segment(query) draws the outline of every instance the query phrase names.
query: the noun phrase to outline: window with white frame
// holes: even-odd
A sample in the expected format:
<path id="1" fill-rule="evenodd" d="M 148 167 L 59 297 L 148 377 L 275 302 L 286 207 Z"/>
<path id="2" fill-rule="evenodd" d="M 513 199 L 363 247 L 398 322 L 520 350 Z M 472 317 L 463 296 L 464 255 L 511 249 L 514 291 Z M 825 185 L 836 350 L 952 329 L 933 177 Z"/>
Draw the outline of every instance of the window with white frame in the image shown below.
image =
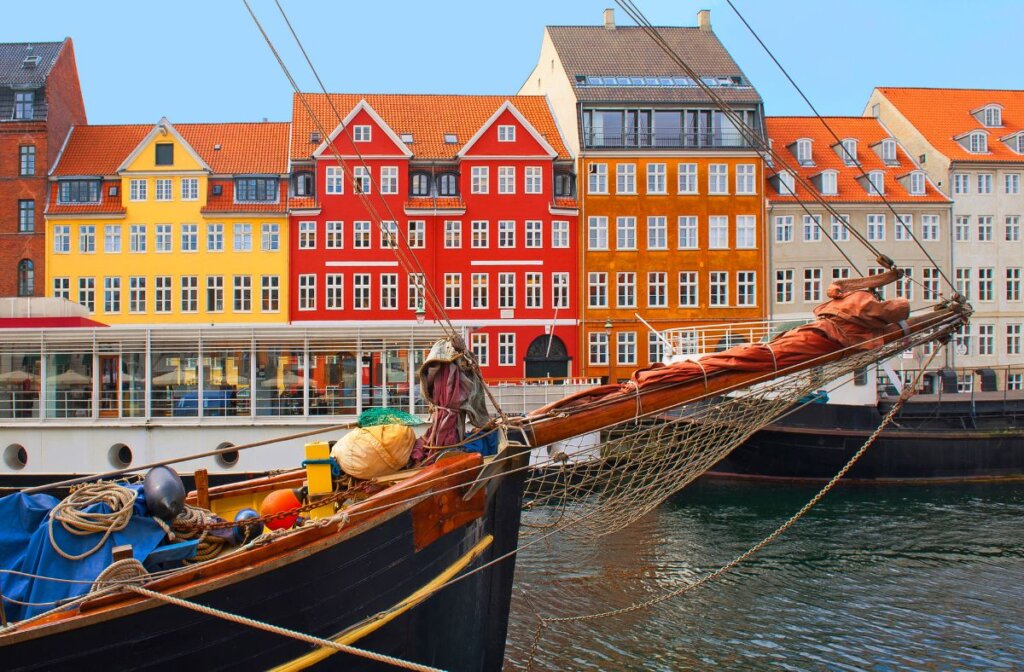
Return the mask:
<path id="1" fill-rule="evenodd" d="M 616 250 L 636 250 L 636 218 L 632 216 L 624 216 L 616 218 Z"/>
<path id="2" fill-rule="evenodd" d="M 648 364 L 664 363 L 666 360 L 666 354 L 667 350 L 666 345 L 661 336 L 656 332 L 648 332 Z"/>
<path id="3" fill-rule="evenodd" d="M 965 299 L 970 300 L 971 296 L 972 282 L 972 269 L 967 267 L 954 268 L 954 280 L 957 293 L 964 297 Z"/>
<path id="4" fill-rule="evenodd" d="M 70 300 L 70 278 L 66 277 L 54 277 L 52 284 L 52 297 L 61 299 Z"/>
<path id="5" fill-rule="evenodd" d="M 95 248 L 96 235 L 95 225 L 89 224 L 84 224 L 79 226 L 79 252 L 85 254 L 95 253 Z"/>
<path id="6" fill-rule="evenodd" d="M 792 215 L 786 215 L 782 216 L 774 216 L 775 243 L 787 243 L 792 242 L 793 238 L 794 218 Z"/>
<path id="7" fill-rule="evenodd" d="M 677 165 L 678 173 L 677 179 L 678 183 L 678 194 L 698 194 L 698 183 L 697 164 L 693 163 L 681 163 Z"/>
<path id="8" fill-rule="evenodd" d="M 380 293 L 380 310 L 396 310 L 398 307 L 398 275 L 394 273 L 383 273 L 379 275 Z"/>
<path id="9" fill-rule="evenodd" d="M 252 226 L 248 223 L 235 223 L 233 226 L 233 249 L 237 252 L 248 252 L 252 250 Z"/>
<path id="10" fill-rule="evenodd" d="M 608 194 L 608 179 L 607 164 L 603 163 L 590 163 L 588 166 L 588 194 Z"/>
<path id="11" fill-rule="evenodd" d="M 903 273 L 902 277 L 898 278 L 895 284 L 895 293 L 897 298 L 904 298 L 910 301 L 914 300 L 913 268 L 909 267 L 905 267 L 901 269 Z"/>
<path id="12" fill-rule="evenodd" d="M 988 215 L 981 215 L 977 217 L 978 227 L 978 242 L 991 242 L 993 239 L 993 217 Z"/>
<path id="13" fill-rule="evenodd" d="M 968 151 L 977 154 L 988 153 L 987 142 L 987 134 L 980 132 L 970 133 L 968 137 Z"/>
<path id="14" fill-rule="evenodd" d="M 616 276 L 616 280 L 617 300 L 616 307 L 621 308 L 636 308 L 636 272 L 618 272 Z"/>
<path id="15" fill-rule="evenodd" d="M 595 366 L 605 366 L 609 364 L 608 347 L 609 334 L 603 331 L 591 331 L 588 335 L 588 354 L 589 364 Z"/>
<path id="16" fill-rule="evenodd" d="M 371 274 L 358 273 L 353 275 L 353 309 L 360 310 L 371 310 Z"/>
<path id="17" fill-rule="evenodd" d="M 104 253 L 121 253 L 121 225 L 115 224 L 109 224 L 104 226 Z"/>
<path id="18" fill-rule="evenodd" d="M 385 220 L 380 223 L 381 236 L 380 245 L 381 249 L 397 249 L 399 240 L 399 233 L 397 221 L 392 220 Z"/>
<path id="19" fill-rule="evenodd" d="M 147 234 L 145 224 L 131 224 L 129 228 L 130 229 L 129 242 L 129 251 L 133 253 L 142 253 L 146 252 Z"/>
<path id="20" fill-rule="evenodd" d="M 206 310 L 209 312 L 222 312 L 224 308 L 224 277 L 220 275 L 206 276 Z M 302 276 L 300 276 L 300 288 L 302 285 Z M 315 283 L 314 285 L 314 300 L 315 298 Z M 300 300 L 300 310 L 302 304 Z M 315 276 L 309 276 L 314 278 L 315 282 Z"/>
<path id="21" fill-rule="evenodd" d="M 637 362 L 637 354 L 636 331 L 623 331 L 616 334 L 617 354 L 617 363 L 621 365 L 635 366 Z"/>
<path id="22" fill-rule="evenodd" d="M 636 164 L 630 163 L 620 163 L 616 165 L 616 194 L 636 194 Z"/>
<path id="23" fill-rule="evenodd" d="M 513 220 L 498 220 L 498 248 L 512 248 L 516 247 L 516 222 Z"/>
<path id="24" fill-rule="evenodd" d="M 715 215 L 709 217 L 709 227 L 708 249 L 729 249 L 729 220 L 728 216 L 721 216 Z"/>
<path id="25" fill-rule="evenodd" d="M 263 223 L 261 226 L 261 250 L 267 252 L 274 252 L 279 250 L 280 244 L 280 228 L 278 224 L 274 223 Z"/>
<path id="26" fill-rule="evenodd" d="M 489 193 L 489 166 L 473 166 L 471 169 L 471 193 L 476 194 L 485 194 Z"/>
<path id="27" fill-rule="evenodd" d="M 489 339 L 487 333 L 473 332 L 470 338 L 471 351 L 479 366 L 484 367 L 489 366 Z"/>
<path id="28" fill-rule="evenodd" d="M 183 252 L 194 252 L 198 251 L 198 224 L 187 223 L 181 225 L 180 234 L 180 250 Z M 249 245 L 251 249 L 251 228 L 249 235 L 250 240 Z"/>
<path id="29" fill-rule="evenodd" d="M 885 192 L 884 175 L 883 171 L 874 170 L 869 172 L 867 177 L 868 187 L 868 193 L 874 195 L 883 195 Z"/>
<path id="30" fill-rule="evenodd" d="M 129 313 L 145 313 L 147 306 L 147 278 L 144 276 L 129 276 Z"/>
<path id="31" fill-rule="evenodd" d="M 995 327 L 991 324 L 978 324 L 978 356 L 990 356 L 995 354 L 995 338 L 994 333 Z"/>
<path id="32" fill-rule="evenodd" d="M 756 271 L 737 271 L 737 306 L 751 307 L 757 305 Z"/>
<path id="33" fill-rule="evenodd" d="M 527 220 L 525 223 L 525 246 L 528 248 L 541 248 L 543 245 L 543 222 L 540 220 Z"/>
<path id="34" fill-rule="evenodd" d="M 172 276 L 155 276 L 154 299 L 154 313 L 170 313 L 172 310 Z"/>
<path id="35" fill-rule="evenodd" d="M 1020 193 L 1020 174 L 1014 173 L 1006 173 L 1004 176 L 1004 194 L 1012 195 Z M 1024 138 L 1024 132 L 1020 137 Z"/>
<path id="36" fill-rule="evenodd" d="M 810 166 L 814 164 L 812 156 L 812 141 L 809 139 L 800 139 L 796 141 L 796 156 L 798 163 L 802 166 Z"/>
<path id="37" fill-rule="evenodd" d="M 500 166 L 498 169 L 498 194 L 516 194 L 515 166 Z"/>
<path id="38" fill-rule="evenodd" d="M 299 249 L 316 249 L 316 221 L 299 221 L 299 236 L 298 245 Z"/>
<path id="39" fill-rule="evenodd" d="M 524 174 L 524 183 L 525 193 L 530 194 L 539 194 L 543 193 L 543 169 L 539 166 L 526 166 Z"/>
<path id="40" fill-rule="evenodd" d="M 695 216 L 679 216 L 677 221 L 678 249 L 697 249 L 699 244 L 698 239 L 698 218 Z"/>
<path id="41" fill-rule="evenodd" d="M 729 306 L 729 276 L 728 272 L 720 271 L 712 271 L 709 275 L 709 284 L 710 288 L 709 299 L 709 305 L 713 307 Z"/>
<path id="42" fill-rule="evenodd" d="M 954 332 L 954 345 L 958 354 L 971 355 L 971 340 L 970 336 L 969 325 L 964 324 Z M 958 382 L 958 391 L 969 391 L 969 389 L 964 390 L 963 379 Z M 969 374 L 968 379 L 973 382 L 973 374 Z"/>
<path id="43" fill-rule="evenodd" d="M 180 287 L 180 310 L 184 313 L 193 313 L 198 311 L 198 276 L 191 275 L 189 276 L 181 276 L 179 281 Z"/>
<path id="44" fill-rule="evenodd" d="M 728 164 L 709 164 L 709 178 L 708 193 L 712 195 L 724 195 L 729 193 L 728 186 Z"/>
<path id="45" fill-rule="evenodd" d="M 881 140 L 881 154 L 883 162 L 888 165 L 897 165 L 896 141 L 890 138 Z"/>
<path id="46" fill-rule="evenodd" d="M 977 175 L 977 194 L 991 194 L 993 190 L 992 184 L 993 182 L 993 178 L 992 174 L 986 173 L 981 173 Z"/>
<path id="47" fill-rule="evenodd" d="M 543 308 L 543 274 L 538 272 L 527 272 L 525 276 L 525 307 L 528 309 L 536 309 Z"/>
<path id="48" fill-rule="evenodd" d="M 513 125 L 498 125 L 498 142 L 514 142 L 516 138 L 516 127 Z"/>
<path id="49" fill-rule="evenodd" d="M 924 241 L 936 241 L 940 240 L 940 220 L 939 215 L 921 215 L 921 239 Z"/>
<path id="50" fill-rule="evenodd" d="M 173 199 L 173 195 L 172 191 L 173 183 L 172 179 L 159 178 L 155 180 L 155 197 L 157 201 L 169 201 Z"/>
<path id="51" fill-rule="evenodd" d="M 667 280 L 668 274 L 664 272 L 656 271 L 647 273 L 647 308 L 663 308 L 668 306 L 667 285 Z"/>
<path id="52" fill-rule="evenodd" d="M 353 221 L 353 248 L 358 249 L 369 249 L 371 246 L 371 221 Z"/>
<path id="53" fill-rule="evenodd" d="M 344 222 L 333 220 L 325 222 L 325 249 L 344 249 Z"/>
<path id="54" fill-rule="evenodd" d="M 830 215 L 831 235 L 832 239 L 836 241 L 848 241 L 850 237 L 849 228 L 849 214 L 842 214 L 838 217 Z"/>
<path id="55" fill-rule="evenodd" d="M 462 247 L 462 222 L 455 220 L 446 220 L 444 224 L 444 247 L 447 249 L 458 249 Z"/>
<path id="56" fill-rule="evenodd" d="M 198 200 L 198 178 L 181 178 L 181 199 L 184 201 L 193 201 Z"/>
<path id="57" fill-rule="evenodd" d="M 280 277 L 277 275 L 261 275 L 261 312 L 278 312 L 280 308 Z"/>
<path id="58" fill-rule="evenodd" d="M 298 309 L 301 311 L 310 311 L 316 309 L 316 274 L 300 274 L 298 277 L 299 283 L 298 292 L 299 304 Z"/>
<path id="59" fill-rule="evenodd" d="M 78 303 L 84 306 L 90 314 L 95 312 L 95 278 L 91 277 L 80 277 L 78 283 Z"/>
<path id="60" fill-rule="evenodd" d="M 697 307 L 699 304 L 699 288 L 698 273 L 694 271 L 680 271 L 678 277 L 679 307 Z"/>
<path id="61" fill-rule="evenodd" d="M 407 222 L 407 243 L 409 248 L 414 249 L 425 249 L 425 230 L 426 222 L 423 220 L 411 220 Z"/>
<path id="62" fill-rule="evenodd" d="M 998 127 L 1002 126 L 1001 115 L 1001 108 L 994 106 L 984 108 L 983 113 L 983 124 L 987 127 Z"/>
<path id="63" fill-rule="evenodd" d="M 903 241 L 912 240 L 913 224 L 913 215 L 907 214 L 897 216 L 895 223 L 894 230 L 895 241 Z"/>
<path id="64" fill-rule="evenodd" d="M 129 199 L 132 201 L 147 201 L 147 194 L 148 180 L 144 179 L 131 179 L 129 182 Z"/>
<path id="65" fill-rule="evenodd" d="M 806 214 L 802 216 L 803 240 L 806 242 L 818 242 L 822 240 L 821 231 L 821 215 L 808 215 Z"/>
<path id="66" fill-rule="evenodd" d="M 927 267 L 922 270 L 922 279 L 923 299 L 927 301 L 938 300 L 940 291 L 940 275 L 938 269 L 934 267 Z"/>
<path id="67" fill-rule="evenodd" d="M 1021 285 L 1022 271 L 1021 267 L 1007 267 L 1005 270 L 1005 299 L 1009 302 L 1021 302 Z"/>
<path id="68" fill-rule="evenodd" d="M 565 272 L 552 273 L 551 279 L 552 285 L 552 308 L 557 309 L 565 309 L 569 308 L 570 289 L 569 282 L 569 273 Z"/>
<path id="69" fill-rule="evenodd" d="M 963 173 L 955 173 L 953 176 L 953 193 L 958 195 L 961 194 L 966 194 L 970 193 L 970 175 Z"/>
<path id="70" fill-rule="evenodd" d="M 368 125 L 355 125 L 353 128 L 353 142 L 370 142 L 372 138 L 372 126 Z"/>
<path id="71" fill-rule="evenodd" d="M 562 220 L 553 220 L 551 223 L 551 247 L 561 249 L 569 247 L 569 222 Z"/>
<path id="72" fill-rule="evenodd" d="M 608 250 L 608 218 L 605 216 L 590 216 L 588 219 L 588 250 Z"/>
<path id="73" fill-rule="evenodd" d="M 209 223 L 207 226 L 207 235 L 206 248 L 208 252 L 220 252 L 224 250 L 224 225 L 221 223 Z M 157 252 L 171 252 L 171 224 L 157 224 L 155 244 Z"/>
<path id="74" fill-rule="evenodd" d="M 516 277 L 515 273 L 509 272 L 504 272 L 498 274 L 498 291 L 499 309 L 514 309 L 516 306 Z"/>
<path id="75" fill-rule="evenodd" d="M 329 273 L 325 275 L 325 308 L 328 310 L 342 310 L 344 307 L 344 275 L 339 273 Z"/>
<path id="76" fill-rule="evenodd" d="M 663 163 L 649 163 L 647 166 L 647 194 L 667 194 L 667 166 Z"/>
<path id="77" fill-rule="evenodd" d="M 70 252 L 70 225 L 55 225 L 53 229 L 53 251 L 57 254 L 66 254 Z"/>
<path id="78" fill-rule="evenodd" d="M 925 174 L 921 171 L 915 171 L 910 174 L 910 191 L 911 195 L 925 195 Z"/>
<path id="79" fill-rule="evenodd" d="M 252 308 L 252 278 L 248 275 L 235 275 L 233 278 L 233 311 L 239 313 L 250 312 Z"/>
<path id="80" fill-rule="evenodd" d="M 395 194 L 399 193 L 398 166 L 382 166 L 380 169 L 380 182 L 379 186 L 381 194 Z"/>
<path id="81" fill-rule="evenodd" d="M 1024 389 L 1024 373 L 1016 372 L 1011 373 L 1007 372 L 1005 378 L 1005 385 L 1007 390 L 1019 390 Z"/>
<path id="82" fill-rule="evenodd" d="M 445 309 L 457 309 L 461 308 L 461 274 L 457 273 L 446 273 L 444 276 L 444 283 Z"/>
<path id="83" fill-rule="evenodd" d="M 514 366 L 516 363 L 516 337 L 515 333 L 498 333 L 498 366 Z"/>
<path id="84" fill-rule="evenodd" d="M 485 273 L 471 273 L 471 301 L 470 306 L 474 309 L 487 309 L 489 306 L 489 274 Z"/>
<path id="85" fill-rule="evenodd" d="M 352 171 L 353 193 L 358 194 L 372 194 L 372 176 L 370 168 L 366 166 L 353 166 Z"/>
<path id="86" fill-rule="evenodd" d="M 736 249 L 756 249 L 757 245 L 756 220 L 756 215 L 736 215 Z"/>
<path id="87" fill-rule="evenodd" d="M 648 216 L 647 221 L 647 249 L 652 250 L 664 250 L 668 248 L 667 233 L 667 221 L 665 216 Z"/>
<path id="88" fill-rule="evenodd" d="M 425 282 L 423 273 L 410 273 L 407 279 L 407 309 L 416 311 L 424 308 L 424 290 Z"/>
<path id="89" fill-rule="evenodd" d="M 1005 324 L 1006 342 L 1006 355 L 1018 355 L 1022 354 L 1022 325 L 1018 323 Z M 1020 378 L 1018 378 L 1018 383 L 1017 387 L 1011 389 L 1021 389 Z M 1019 376 L 1022 374 L 1016 374 Z"/>
<path id="90" fill-rule="evenodd" d="M 833 267 L 831 271 L 831 277 L 833 282 L 834 282 L 851 278 L 851 268 L 847 266 L 842 266 L 840 267 Z"/>
<path id="91" fill-rule="evenodd" d="M 785 171 L 781 171 L 777 173 L 778 185 L 778 193 L 781 195 L 795 195 L 795 179 L 792 173 Z"/>
<path id="92" fill-rule="evenodd" d="M 792 303 L 794 298 L 794 273 L 793 269 L 776 269 L 775 296 L 776 303 L 783 304 Z"/>
<path id="93" fill-rule="evenodd" d="M 970 240 L 971 220 L 970 216 L 961 215 L 954 218 L 954 239 L 958 242 L 966 242 Z"/>
<path id="94" fill-rule="evenodd" d="M 821 191 L 823 195 L 835 195 L 838 193 L 837 182 L 837 172 L 832 170 L 827 170 L 822 172 L 820 176 L 821 186 Z"/>
<path id="95" fill-rule="evenodd" d="M 752 195 L 757 193 L 755 176 L 756 174 L 756 164 L 738 164 L 736 167 L 736 194 L 743 195 Z"/>
<path id="96" fill-rule="evenodd" d="M 805 268 L 804 273 L 803 298 L 804 302 L 821 303 L 822 287 L 822 272 L 820 268 Z"/>
<path id="97" fill-rule="evenodd" d="M 886 239 L 885 222 L 886 216 L 883 214 L 871 214 L 867 216 L 867 239 L 871 241 L 883 241 Z"/>
<path id="98" fill-rule="evenodd" d="M 978 302 L 992 302 L 994 299 L 994 269 L 990 267 L 978 268 Z"/>
<path id="99" fill-rule="evenodd" d="M 857 151 L 857 139 L 849 138 L 841 141 L 840 155 L 843 161 L 845 166 L 855 166 L 858 164 Z"/>
<path id="100" fill-rule="evenodd" d="M 607 283 L 607 273 L 603 272 L 588 272 L 588 307 L 593 308 L 604 308 L 608 307 Z"/>
<path id="101" fill-rule="evenodd" d="M 875 266 L 867 268 L 869 277 L 885 273 L 887 269 L 879 266 Z M 886 293 L 887 287 L 883 286 L 875 290 L 878 295 L 880 299 L 884 300 L 887 298 Z"/>
<path id="102" fill-rule="evenodd" d="M 471 222 L 471 247 L 479 249 L 489 247 L 489 222 L 484 220 L 475 220 Z"/>

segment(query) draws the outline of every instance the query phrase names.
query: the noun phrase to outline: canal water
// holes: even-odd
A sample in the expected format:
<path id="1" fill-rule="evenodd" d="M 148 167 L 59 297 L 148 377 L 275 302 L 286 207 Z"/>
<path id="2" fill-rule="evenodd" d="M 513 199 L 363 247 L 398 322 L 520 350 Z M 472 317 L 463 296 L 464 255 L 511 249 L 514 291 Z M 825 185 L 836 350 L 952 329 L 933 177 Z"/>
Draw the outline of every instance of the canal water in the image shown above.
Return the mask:
<path id="1" fill-rule="evenodd" d="M 724 578 L 657 606 L 617 618 L 555 624 L 542 632 L 532 668 L 541 670 L 1024 670 L 1024 484 L 902 486 L 850 486 L 837 488 L 780 539 Z M 520 670 L 526 667 L 538 617 L 588 614 L 651 599 L 704 575 L 753 545 L 801 507 L 816 492 L 816 487 L 701 480 L 633 526 L 595 542 L 559 536 L 526 549 L 519 556 L 505 670 Z M 526 522 L 543 522 L 552 512 L 524 512 Z"/>

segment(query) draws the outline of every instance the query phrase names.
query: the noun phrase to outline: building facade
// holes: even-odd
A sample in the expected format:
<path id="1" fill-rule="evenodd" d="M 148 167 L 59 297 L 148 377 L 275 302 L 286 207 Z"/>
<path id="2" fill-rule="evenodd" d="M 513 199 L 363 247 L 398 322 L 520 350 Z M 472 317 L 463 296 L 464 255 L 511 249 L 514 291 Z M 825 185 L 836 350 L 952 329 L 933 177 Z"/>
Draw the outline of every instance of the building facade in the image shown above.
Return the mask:
<path id="1" fill-rule="evenodd" d="M 46 214 L 47 240 L 47 294 L 81 303 L 99 321 L 109 324 L 217 324 L 280 323 L 288 321 L 287 123 L 187 124 L 176 126 L 164 119 L 155 125 L 74 126 L 50 176 L 50 191 Z"/>
<path id="2" fill-rule="evenodd" d="M 291 147 L 291 321 L 296 324 L 339 323 L 396 325 L 449 320 L 458 327 L 471 327 L 470 344 L 487 380 L 577 376 L 577 264 L 574 247 L 577 219 L 572 159 L 544 98 L 538 96 L 350 95 L 303 95 L 294 102 Z M 377 353 L 357 361 L 342 361 L 340 387 L 350 390 L 354 376 L 382 394 L 404 387 L 407 371 L 389 369 L 388 362 L 400 359 L 404 344 L 381 344 Z"/>
<path id="3" fill-rule="evenodd" d="M 953 364 L 974 369 L 1020 365 L 1024 358 L 1024 306 L 1021 289 L 1024 266 L 1024 242 L 1021 235 L 1021 221 L 1024 216 L 1024 193 L 1020 190 L 1024 168 L 1024 91 L 902 88 L 875 88 L 863 113 L 880 119 L 920 163 L 931 179 L 953 199 L 952 228 L 952 280 L 975 309 L 970 325 L 954 339 Z M 1024 388 L 1023 374 L 1019 371 L 997 371 L 998 378 L 1012 388 Z M 960 382 L 962 389 L 974 385 L 974 376 L 965 376 Z"/>
<path id="4" fill-rule="evenodd" d="M 72 40 L 68 38 L 60 42 L 0 44 L 0 270 L 0 296 L 41 296 L 46 293 L 44 260 L 45 238 L 43 216 L 48 190 L 47 175 L 71 126 L 86 123 L 86 115 L 79 82 Z"/>
<path id="5" fill-rule="evenodd" d="M 545 30 L 538 63 L 519 93 L 546 95 L 579 158 L 580 190 L 580 253 L 581 351 L 586 353 L 585 373 L 615 380 L 625 379 L 638 367 L 661 361 L 667 353 L 655 333 L 638 324 L 637 314 L 657 330 L 765 318 L 767 313 L 762 160 L 738 127 L 717 108 L 710 97 L 638 27 L 616 27 L 612 10 L 606 10 L 604 26 L 549 26 Z M 709 12 L 700 12 L 696 28 L 659 28 L 659 32 L 757 135 L 763 135 L 761 98 L 711 30 Z"/>

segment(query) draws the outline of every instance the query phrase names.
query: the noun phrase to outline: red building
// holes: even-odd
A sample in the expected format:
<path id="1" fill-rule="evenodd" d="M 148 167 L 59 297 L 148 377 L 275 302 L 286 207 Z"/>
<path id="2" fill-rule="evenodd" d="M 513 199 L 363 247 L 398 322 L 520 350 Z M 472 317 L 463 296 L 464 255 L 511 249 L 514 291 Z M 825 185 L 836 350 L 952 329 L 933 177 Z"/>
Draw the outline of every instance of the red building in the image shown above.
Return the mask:
<path id="1" fill-rule="evenodd" d="M 45 294 L 44 277 L 45 230 L 43 216 L 48 190 L 48 172 L 58 155 L 72 125 L 87 123 L 71 37 L 59 42 L 0 44 L 0 296 L 41 296 Z"/>
<path id="2" fill-rule="evenodd" d="M 457 327 L 470 327 L 470 343 L 488 379 L 577 375 L 578 264 L 574 245 L 577 223 L 573 161 L 543 96 L 355 95 L 303 95 L 315 118 L 297 95 L 294 101 L 291 146 L 290 250 L 291 320 L 296 323 L 331 322 L 399 324 L 448 319 Z M 418 282 L 421 273 L 427 284 L 425 297 Z"/>

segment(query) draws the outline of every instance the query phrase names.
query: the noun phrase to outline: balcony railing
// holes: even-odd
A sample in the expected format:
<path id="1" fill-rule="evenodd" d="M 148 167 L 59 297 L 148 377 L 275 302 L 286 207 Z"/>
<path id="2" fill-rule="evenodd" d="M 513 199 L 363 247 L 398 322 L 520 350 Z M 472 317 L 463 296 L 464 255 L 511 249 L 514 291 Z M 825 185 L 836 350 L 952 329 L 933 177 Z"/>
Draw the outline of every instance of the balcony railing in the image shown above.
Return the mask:
<path id="1" fill-rule="evenodd" d="M 652 132 L 596 131 L 584 130 L 584 144 L 587 149 L 600 148 L 617 149 L 626 148 L 663 149 L 735 148 L 740 149 L 752 148 L 752 144 L 738 131 L 733 130 L 703 131 L 686 131 L 672 132 L 660 131 Z"/>

